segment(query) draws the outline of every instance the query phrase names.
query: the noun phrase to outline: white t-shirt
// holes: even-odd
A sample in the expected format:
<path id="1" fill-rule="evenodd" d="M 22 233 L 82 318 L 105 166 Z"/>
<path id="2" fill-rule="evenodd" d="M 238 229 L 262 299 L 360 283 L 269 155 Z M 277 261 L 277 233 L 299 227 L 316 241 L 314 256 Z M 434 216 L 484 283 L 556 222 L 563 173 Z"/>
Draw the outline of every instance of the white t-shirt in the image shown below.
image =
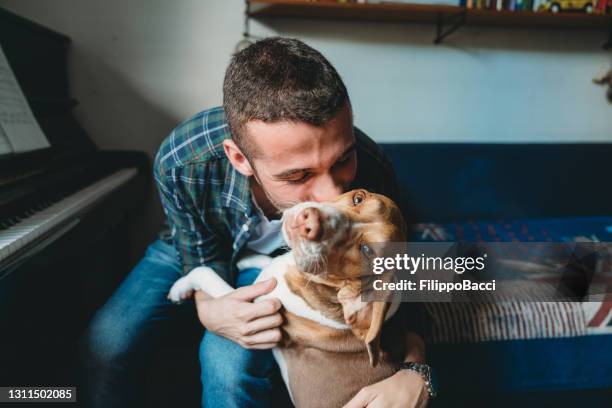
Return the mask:
<path id="1" fill-rule="evenodd" d="M 268 255 L 283 246 L 287 246 L 282 234 L 281 229 L 282 224 L 281 220 L 269 220 L 265 215 L 254 198 L 252 196 L 252 201 L 259 215 L 260 221 L 254 228 L 246 245 L 248 249 L 258 253 Z"/>

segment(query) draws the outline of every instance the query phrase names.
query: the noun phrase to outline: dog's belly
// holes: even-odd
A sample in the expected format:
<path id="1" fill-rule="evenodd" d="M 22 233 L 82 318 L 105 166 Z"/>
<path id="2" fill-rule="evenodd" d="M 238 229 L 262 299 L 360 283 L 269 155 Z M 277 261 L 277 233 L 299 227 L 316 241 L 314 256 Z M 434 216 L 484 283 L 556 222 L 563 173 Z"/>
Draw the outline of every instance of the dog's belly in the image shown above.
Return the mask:
<path id="1" fill-rule="evenodd" d="M 273 291 L 256 301 L 276 296 L 284 306 L 282 313 L 286 319 L 281 329 L 283 333 L 283 343 L 272 351 L 293 401 L 297 408 L 341 407 L 351 399 L 361 388 L 391 376 L 395 371 L 394 365 L 383 355 L 375 368 L 371 367 L 365 344 L 352 333 L 349 326 L 326 317 L 320 312 L 311 308 L 305 301 L 290 290 L 285 279 L 285 274 L 292 264 L 293 259 L 289 253 L 273 260 L 271 264 L 264 268 L 257 281 L 265 280 L 275 276 L 278 284 Z"/>
<path id="2" fill-rule="evenodd" d="M 323 326 L 317 323 L 285 311 L 286 322 L 283 326 L 284 342 L 276 350 L 275 357 L 280 356 L 282 363 L 278 364 L 285 373 L 285 379 L 293 401 L 297 408 L 341 407 L 354 397 L 361 388 L 391 376 L 395 371 L 395 366 L 391 361 L 388 354 L 381 354 L 380 363 L 375 367 L 371 367 L 369 357 L 364 343 L 349 330 L 341 330 Z"/>
<path id="3" fill-rule="evenodd" d="M 342 407 L 359 392 L 362 388 L 394 375 L 395 369 L 393 365 L 382 360 L 374 369 L 370 366 L 368 354 L 365 349 L 361 352 L 331 352 L 312 347 L 304 347 L 297 345 L 281 349 L 289 375 L 289 387 L 294 404 L 300 408 L 327 408 Z"/>

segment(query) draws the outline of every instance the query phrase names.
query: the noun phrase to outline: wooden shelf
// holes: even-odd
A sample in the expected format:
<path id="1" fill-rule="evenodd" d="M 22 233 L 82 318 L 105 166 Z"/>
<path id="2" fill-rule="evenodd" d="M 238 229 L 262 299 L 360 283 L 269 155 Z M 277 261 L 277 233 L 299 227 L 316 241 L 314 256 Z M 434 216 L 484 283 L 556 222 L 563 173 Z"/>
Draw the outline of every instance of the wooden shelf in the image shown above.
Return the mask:
<path id="1" fill-rule="evenodd" d="M 568 28 L 607 28 L 612 27 L 612 15 L 577 13 L 562 13 L 515 11 L 499 11 L 476 9 L 468 9 L 458 6 L 386 3 L 363 4 L 353 3 L 325 3 L 300 0 L 256 0 L 248 2 L 248 16 L 256 18 L 264 18 L 285 17 L 367 21 L 410 22 L 440 23 L 440 19 L 447 17 L 460 16 L 464 19 L 461 24 L 515 27 Z"/>

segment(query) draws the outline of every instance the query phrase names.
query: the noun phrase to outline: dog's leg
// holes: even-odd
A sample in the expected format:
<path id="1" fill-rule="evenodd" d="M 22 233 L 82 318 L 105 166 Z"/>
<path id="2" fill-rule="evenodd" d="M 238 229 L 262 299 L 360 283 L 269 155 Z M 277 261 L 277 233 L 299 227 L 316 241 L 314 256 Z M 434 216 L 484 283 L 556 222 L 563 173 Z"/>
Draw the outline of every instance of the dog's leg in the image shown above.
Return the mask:
<path id="1" fill-rule="evenodd" d="M 194 269 L 185 276 L 177 280 L 172 286 L 167 298 L 175 303 L 179 303 L 191 297 L 195 290 L 202 290 L 213 297 L 220 297 L 234 290 L 231 286 L 226 283 L 211 267 L 201 266 Z M 248 256 L 240 260 L 237 264 L 237 269 L 242 270 L 252 268 L 264 269 L 272 260 L 270 256 L 256 254 L 258 255 Z"/>
<path id="2" fill-rule="evenodd" d="M 243 270 L 252 268 L 263 269 L 271 263 L 272 258 L 266 255 L 258 254 L 247 256 L 238 261 L 236 265 L 238 270 Z"/>
<path id="3" fill-rule="evenodd" d="M 235 290 L 220 277 L 211 267 L 201 266 L 194 269 L 186 275 L 177 280 L 172 286 L 167 297 L 176 304 L 191 297 L 195 290 L 202 290 L 213 297 L 220 297 Z"/>

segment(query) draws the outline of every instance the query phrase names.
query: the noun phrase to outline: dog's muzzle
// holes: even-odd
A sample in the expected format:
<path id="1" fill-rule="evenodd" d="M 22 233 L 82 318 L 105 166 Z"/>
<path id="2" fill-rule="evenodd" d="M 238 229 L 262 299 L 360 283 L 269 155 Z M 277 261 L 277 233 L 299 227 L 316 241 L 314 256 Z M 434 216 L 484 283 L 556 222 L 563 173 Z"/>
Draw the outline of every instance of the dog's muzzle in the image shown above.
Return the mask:
<path id="1" fill-rule="evenodd" d="M 314 202 L 304 202 L 293 207 L 283 213 L 283 233 L 286 243 L 296 252 L 296 261 L 301 270 L 305 272 L 316 273 L 322 270 L 330 250 L 339 242 L 347 238 L 351 228 L 351 222 L 348 216 L 333 206 Z"/>
<path id="2" fill-rule="evenodd" d="M 303 202 L 285 211 L 283 215 L 283 226 L 282 230 L 287 244 L 292 248 L 296 242 L 301 240 L 313 243 L 321 243 L 325 241 L 333 240 L 341 233 L 345 233 L 350 225 L 350 221 L 346 215 L 336 209 L 335 207 L 314 202 Z"/>

